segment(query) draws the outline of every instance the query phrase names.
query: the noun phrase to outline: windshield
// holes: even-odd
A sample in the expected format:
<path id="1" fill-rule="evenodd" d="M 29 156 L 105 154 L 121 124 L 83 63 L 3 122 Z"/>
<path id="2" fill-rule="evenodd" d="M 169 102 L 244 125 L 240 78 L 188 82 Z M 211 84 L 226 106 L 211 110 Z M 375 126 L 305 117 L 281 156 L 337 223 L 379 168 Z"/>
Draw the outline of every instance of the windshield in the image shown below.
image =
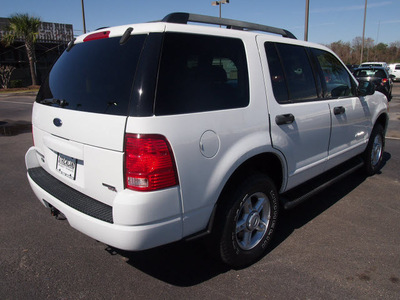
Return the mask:
<path id="1" fill-rule="evenodd" d="M 361 70 L 356 70 L 354 73 L 355 77 L 374 77 L 385 78 L 387 77 L 385 71 L 381 69 L 359 69 Z"/>
<path id="2" fill-rule="evenodd" d="M 123 46 L 119 42 L 121 37 L 103 39 L 76 44 L 68 51 L 64 52 L 53 67 L 48 77 L 39 92 L 36 101 L 42 104 L 60 107 L 67 109 L 98 113 L 121 115 L 127 115 L 130 96 L 134 77 L 139 58 L 145 39 L 147 35 L 132 36 Z"/>

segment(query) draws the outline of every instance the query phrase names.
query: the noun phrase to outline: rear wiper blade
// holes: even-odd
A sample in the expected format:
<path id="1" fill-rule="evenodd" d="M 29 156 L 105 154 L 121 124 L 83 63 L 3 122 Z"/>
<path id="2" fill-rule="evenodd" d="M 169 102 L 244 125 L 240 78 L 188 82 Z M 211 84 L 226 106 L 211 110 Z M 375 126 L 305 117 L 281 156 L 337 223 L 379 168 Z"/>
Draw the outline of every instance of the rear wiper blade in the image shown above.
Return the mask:
<path id="1" fill-rule="evenodd" d="M 43 99 L 39 101 L 39 103 L 47 105 L 51 105 L 56 104 L 60 106 L 60 107 L 64 107 L 69 105 L 69 103 L 65 100 L 63 99 L 52 98 L 48 99 Z"/>

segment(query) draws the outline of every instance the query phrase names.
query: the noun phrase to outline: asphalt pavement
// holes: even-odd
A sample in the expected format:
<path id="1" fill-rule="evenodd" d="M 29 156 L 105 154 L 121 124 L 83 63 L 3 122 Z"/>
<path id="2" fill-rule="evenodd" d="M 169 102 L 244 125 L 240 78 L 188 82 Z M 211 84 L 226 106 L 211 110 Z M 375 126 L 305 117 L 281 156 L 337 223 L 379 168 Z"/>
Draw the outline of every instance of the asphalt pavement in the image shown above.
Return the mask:
<path id="1" fill-rule="evenodd" d="M 390 118 L 387 134 L 386 133 L 387 138 L 395 138 L 400 139 L 400 82 L 395 82 L 393 88 L 392 92 L 393 98 L 389 103 L 389 120 Z"/>
<path id="2" fill-rule="evenodd" d="M 32 105 L 36 96 L 37 92 L 35 91 L 13 92 L 8 92 L 0 91 L 0 135 L 8 135 L 8 136 L 31 131 L 31 125 Z"/>
<path id="3" fill-rule="evenodd" d="M 142 252 L 127 252 L 113 249 L 86 236 L 70 227 L 67 221 L 56 220 L 37 200 L 27 181 L 23 155 L 32 144 L 32 138 L 30 132 L 18 132 L 12 135 L 0 137 L 0 299 L 197 299 L 206 297 L 214 299 L 399 299 L 400 287 L 400 84 L 396 84 L 396 93 L 390 105 L 390 120 L 384 160 L 385 165 L 379 174 L 368 178 L 361 173 L 355 173 L 320 193 L 295 209 L 282 213 L 273 245 L 260 261 L 243 270 L 232 270 L 221 264 L 208 254 L 202 241 L 176 243 Z M 24 117 L 27 104 L 21 104 L 15 94 L 6 97 L 0 94 L 0 121 L 11 120 L 4 117 L 4 108 L 13 103 L 20 109 L 15 120 L 30 122 Z M 30 99 L 21 98 L 21 102 L 33 102 L 32 94 Z"/>

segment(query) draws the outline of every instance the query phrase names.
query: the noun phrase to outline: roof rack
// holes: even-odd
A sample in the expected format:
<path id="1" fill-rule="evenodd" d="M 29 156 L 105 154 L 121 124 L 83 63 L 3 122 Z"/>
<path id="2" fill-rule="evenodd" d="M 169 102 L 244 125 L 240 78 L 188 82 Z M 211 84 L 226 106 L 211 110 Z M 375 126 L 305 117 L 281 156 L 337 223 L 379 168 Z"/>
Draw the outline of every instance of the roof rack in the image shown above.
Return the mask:
<path id="1" fill-rule="evenodd" d="M 162 22 L 186 24 L 189 22 L 202 23 L 207 24 L 222 25 L 226 26 L 231 29 L 246 30 L 252 30 L 278 34 L 288 38 L 297 39 L 291 32 L 284 29 L 253 23 L 246 22 L 230 19 L 221 18 L 203 15 L 195 14 L 180 12 L 176 12 L 166 15 L 162 20 Z"/>

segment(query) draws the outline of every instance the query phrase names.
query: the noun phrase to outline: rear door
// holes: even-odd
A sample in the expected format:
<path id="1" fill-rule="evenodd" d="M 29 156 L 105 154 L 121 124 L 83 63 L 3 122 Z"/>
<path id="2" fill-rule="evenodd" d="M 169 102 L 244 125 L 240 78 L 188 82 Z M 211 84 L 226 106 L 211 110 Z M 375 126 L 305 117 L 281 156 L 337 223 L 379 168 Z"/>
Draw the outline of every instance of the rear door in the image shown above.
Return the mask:
<path id="1" fill-rule="evenodd" d="M 262 37 L 258 37 L 259 46 L 263 63 L 268 99 L 268 104 L 270 116 L 270 126 L 272 143 L 275 148 L 282 152 L 286 159 L 288 172 L 288 179 L 287 190 L 323 172 L 328 154 L 331 121 L 328 102 L 320 101 L 320 89 L 315 71 L 311 65 L 308 50 L 302 46 L 264 41 Z"/>

